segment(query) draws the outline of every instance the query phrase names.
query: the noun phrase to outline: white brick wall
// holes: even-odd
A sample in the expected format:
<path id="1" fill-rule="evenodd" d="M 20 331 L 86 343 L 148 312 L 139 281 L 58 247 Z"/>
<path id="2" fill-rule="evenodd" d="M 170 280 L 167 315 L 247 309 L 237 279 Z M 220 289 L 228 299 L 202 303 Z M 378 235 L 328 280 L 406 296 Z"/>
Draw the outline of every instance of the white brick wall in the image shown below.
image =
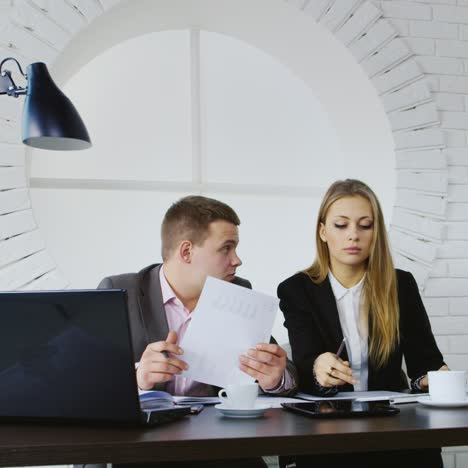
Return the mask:
<path id="1" fill-rule="evenodd" d="M 445 57 L 439 57 L 428 55 L 430 56 L 419 56 L 415 58 L 416 61 L 420 66 L 425 73 L 432 74 L 455 75 L 463 75 L 465 70 L 464 61 L 461 59 Z"/>
<path id="2" fill-rule="evenodd" d="M 430 6 L 421 4 L 422 3 L 399 1 L 384 1 L 381 5 L 385 17 L 407 19 L 432 20 L 432 11 Z"/>
<path id="3" fill-rule="evenodd" d="M 447 316 L 449 313 L 449 298 L 427 298 L 426 296 L 423 300 L 425 306 L 428 314 L 430 317 L 437 316 Z"/>
<path id="4" fill-rule="evenodd" d="M 449 23 L 445 23 L 441 22 L 436 23 L 429 21 L 419 21 L 415 20 L 413 21 L 409 21 L 409 35 L 413 37 L 422 37 L 436 39 L 458 39 L 458 25 Z"/>
<path id="5" fill-rule="evenodd" d="M 397 195 L 396 207 L 394 213 L 392 237 L 397 251 L 409 258 L 413 257 L 428 262 L 434 253 L 429 277 L 425 283 L 423 300 L 427 309 L 436 339 L 450 367 L 468 370 L 468 169 L 468 59 L 468 0 L 383 0 L 373 2 L 381 5 L 386 20 L 394 20 L 400 36 L 415 55 L 414 59 L 424 74 L 439 116 L 443 144 L 436 150 L 437 134 L 427 128 L 427 135 L 404 134 L 396 136 L 397 156 L 398 184 L 402 188 Z M 468 447 L 444 449 L 444 462 L 446 467 L 460 468 L 468 466 Z M 393 111 L 398 102 L 399 96 L 387 96 L 383 98 L 387 111 Z M 429 192 L 441 191 L 442 199 L 431 199 L 423 194 L 424 188 Z M 437 245 L 436 252 L 428 245 L 421 244 L 421 239 L 432 240 L 432 245 Z M 374 84 L 383 78 L 374 77 Z M 447 184 L 445 192 L 442 180 Z"/>
<path id="6" fill-rule="evenodd" d="M 449 314 L 452 315 L 465 315 L 467 314 L 468 306 L 468 297 L 464 297 L 466 298 L 451 298 L 449 301 Z"/>
<path id="7" fill-rule="evenodd" d="M 434 22 L 447 22 L 457 24 L 468 24 L 468 9 L 464 7 L 437 5 L 432 6 L 433 18 Z"/>
<path id="8" fill-rule="evenodd" d="M 444 92 L 466 94 L 468 93 L 468 76 L 440 76 L 440 91 Z"/>
<path id="9" fill-rule="evenodd" d="M 462 95 L 446 93 L 433 93 L 433 98 L 439 110 L 458 111 L 464 111 L 466 104 L 466 98 Z M 437 72 L 434 68 L 432 72 Z"/>
<path id="10" fill-rule="evenodd" d="M 439 39 L 435 41 L 436 49 L 436 55 L 444 57 L 453 57 L 468 58 L 468 43 L 463 41 L 455 40 L 451 40 Z"/>
<path id="11" fill-rule="evenodd" d="M 394 133 L 398 181 L 391 238 L 394 244 L 396 264 L 412 271 L 423 290 L 423 296 L 437 340 L 450 367 L 468 369 L 468 0 L 319 0 L 289 0 L 290 5 L 327 28 L 346 46 L 366 73 L 380 96 Z M 43 8 L 46 0 L 17 0 L 13 2 L 0 0 L 0 51 L 2 56 L 13 55 L 26 58 L 39 57 L 45 62 L 52 61 L 75 33 L 102 12 L 101 7 L 109 8 L 119 0 L 101 0 L 97 2 L 73 2 L 80 6 L 72 9 L 71 2 L 47 2 L 47 9 Z M 17 235 L 4 241 L 0 253 L 4 268 L 0 269 L 0 289 L 22 288 L 61 287 L 67 286 L 46 251 L 29 213 L 4 216 L 0 231 L 6 239 L 12 232 Z M 30 205 L 23 157 L 18 150 L 19 120 L 17 107 L 9 103 L 0 109 L 0 214 L 29 209 Z M 451 448 L 444 453 L 445 465 L 455 468 L 468 467 L 468 452 L 462 448 Z"/>

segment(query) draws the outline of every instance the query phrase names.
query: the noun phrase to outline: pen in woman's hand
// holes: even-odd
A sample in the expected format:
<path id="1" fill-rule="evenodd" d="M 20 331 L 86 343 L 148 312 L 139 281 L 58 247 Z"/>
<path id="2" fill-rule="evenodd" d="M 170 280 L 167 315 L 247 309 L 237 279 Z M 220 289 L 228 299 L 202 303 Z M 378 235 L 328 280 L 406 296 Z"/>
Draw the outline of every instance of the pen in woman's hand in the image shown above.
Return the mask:
<path id="1" fill-rule="evenodd" d="M 344 348 L 346 342 L 346 338 L 343 338 L 343 339 L 336 353 L 335 354 L 336 358 L 339 358 Z"/>

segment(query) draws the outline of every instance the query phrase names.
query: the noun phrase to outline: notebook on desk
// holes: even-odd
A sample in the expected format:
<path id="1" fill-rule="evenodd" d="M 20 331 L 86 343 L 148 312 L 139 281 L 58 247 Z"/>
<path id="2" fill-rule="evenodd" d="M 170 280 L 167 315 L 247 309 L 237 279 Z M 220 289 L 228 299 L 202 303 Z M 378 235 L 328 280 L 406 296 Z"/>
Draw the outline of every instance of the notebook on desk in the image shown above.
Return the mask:
<path id="1" fill-rule="evenodd" d="M 190 408 L 174 408 L 146 411 L 140 408 L 133 357 L 125 290 L 68 290 L 62 291 L 19 292 L 0 292 L 0 420 L 26 420 L 124 423 L 152 425 L 183 416 L 190 412 Z"/>

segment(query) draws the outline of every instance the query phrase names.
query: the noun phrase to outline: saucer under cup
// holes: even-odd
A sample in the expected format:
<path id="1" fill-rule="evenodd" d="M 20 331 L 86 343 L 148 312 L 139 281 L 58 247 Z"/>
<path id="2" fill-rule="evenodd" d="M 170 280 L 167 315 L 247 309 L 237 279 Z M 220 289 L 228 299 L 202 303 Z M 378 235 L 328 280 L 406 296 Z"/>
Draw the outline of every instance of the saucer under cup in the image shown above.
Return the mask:
<path id="1" fill-rule="evenodd" d="M 226 406 L 222 404 L 215 405 L 215 407 L 224 417 L 233 418 L 239 418 L 243 419 L 250 418 L 258 418 L 263 416 L 266 410 L 270 408 L 270 405 L 266 405 L 261 403 L 256 403 L 253 408 L 235 408 Z"/>
<path id="2" fill-rule="evenodd" d="M 438 401 L 434 401 L 429 397 L 422 397 L 417 400 L 417 402 L 425 406 L 439 408 L 459 408 L 468 407 L 468 397 L 464 400 L 458 401 L 442 402 Z"/>

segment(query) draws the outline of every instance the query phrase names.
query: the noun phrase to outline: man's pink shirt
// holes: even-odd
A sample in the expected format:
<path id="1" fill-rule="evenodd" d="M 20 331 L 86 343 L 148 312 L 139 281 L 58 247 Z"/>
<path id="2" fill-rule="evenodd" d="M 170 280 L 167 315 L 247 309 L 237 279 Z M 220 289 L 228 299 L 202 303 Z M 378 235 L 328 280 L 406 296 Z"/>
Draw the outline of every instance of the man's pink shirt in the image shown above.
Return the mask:
<path id="1" fill-rule="evenodd" d="M 191 321 L 191 313 L 176 296 L 168 282 L 164 274 L 163 267 L 161 267 L 159 275 L 163 302 L 169 329 L 177 333 L 177 344 L 179 344 L 185 333 Z M 210 386 L 187 378 L 177 374 L 167 385 L 166 390 L 173 395 L 180 396 L 186 395 L 193 396 L 207 396 L 210 392 Z M 183 355 L 179 356 L 183 361 Z"/>

